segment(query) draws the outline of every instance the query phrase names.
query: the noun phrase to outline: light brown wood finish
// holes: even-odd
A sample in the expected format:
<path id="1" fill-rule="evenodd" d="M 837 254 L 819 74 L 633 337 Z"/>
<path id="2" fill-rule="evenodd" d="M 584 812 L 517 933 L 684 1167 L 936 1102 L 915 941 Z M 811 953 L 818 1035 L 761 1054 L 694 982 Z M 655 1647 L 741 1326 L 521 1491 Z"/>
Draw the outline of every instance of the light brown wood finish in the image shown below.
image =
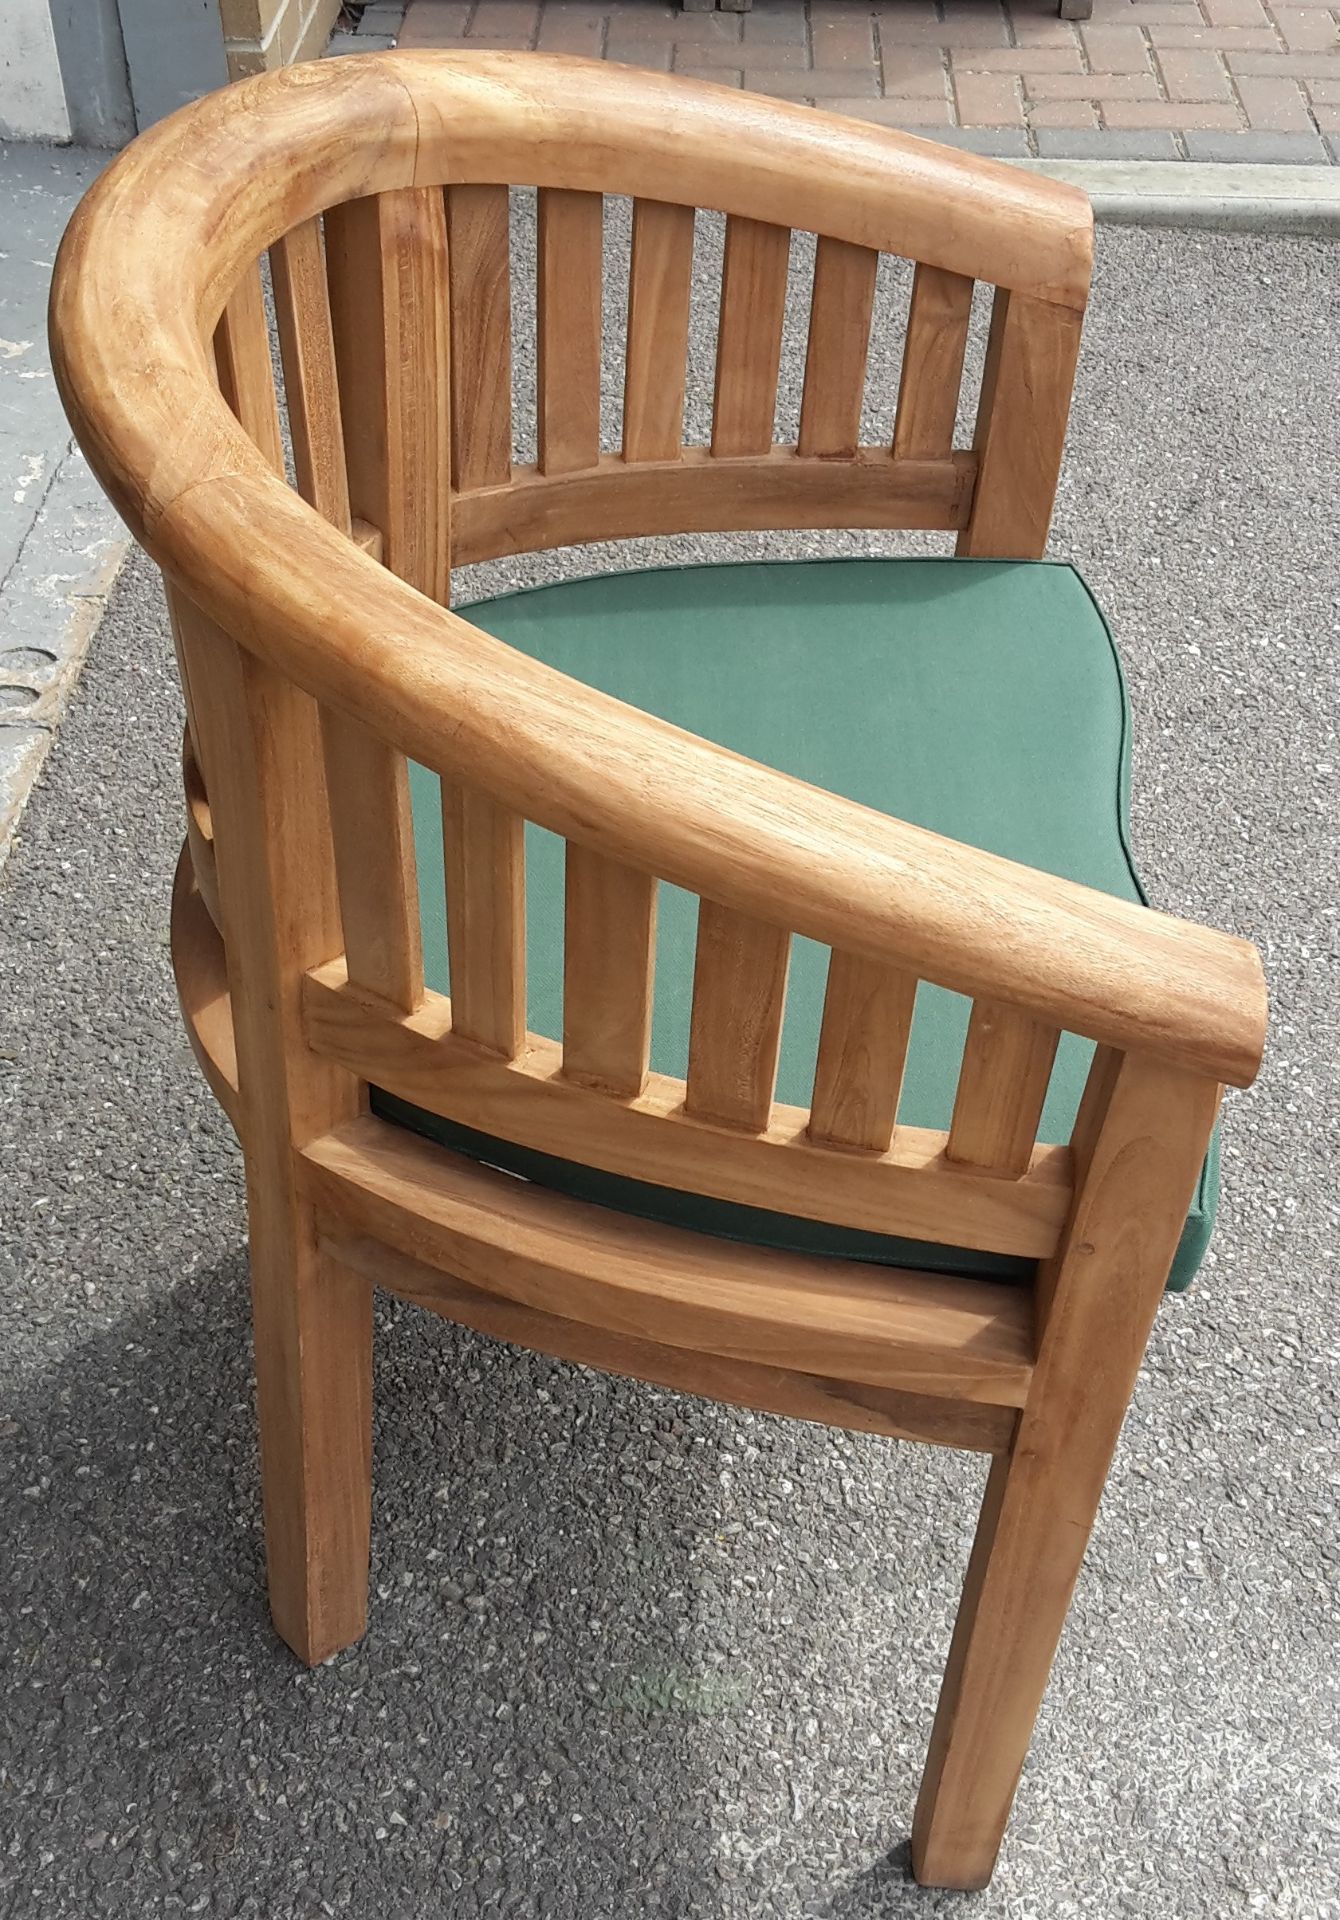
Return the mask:
<path id="1" fill-rule="evenodd" d="M 524 858 L 523 821 L 481 793 L 443 782 L 442 809 L 449 963 L 452 976 L 454 1031 L 509 1061 L 521 1051 L 526 1033 Z"/>
<path id="2" fill-rule="evenodd" d="M 428 189 L 384 194 L 331 209 L 326 218 L 327 266 L 340 406 L 346 442 L 349 497 L 354 514 L 382 533 L 382 563 L 432 599 L 445 600 L 449 590 L 448 334 L 447 235 L 442 195 Z M 406 760 L 357 715 L 323 711 L 323 737 L 342 919 L 351 976 L 405 1012 L 417 1005 L 424 985 Z"/>
<path id="3" fill-rule="evenodd" d="M 651 1032 L 657 893 L 653 877 L 621 867 L 569 841 L 566 850 L 563 1031 L 563 1073 L 567 1079 L 617 1095 L 639 1096 L 646 1085 Z"/>
<path id="4" fill-rule="evenodd" d="M 397 1296 L 472 1329 L 561 1359 L 723 1402 L 872 1434 L 992 1453 L 1007 1445 L 1017 1420 L 1015 1409 L 824 1378 L 816 1374 L 664 1345 L 558 1316 L 470 1285 L 449 1271 L 391 1249 L 368 1237 L 352 1239 L 332 1233 L 331 1244 L 342 1262 Z"/>
<path id="5" fill-rule="evenodd" d="M 952 450 L 974 287 L 973 279 L 921 263 L 915 269 L 903 355 L 893 443 L 894 455 L 901 459 L 938 459 L 947 457 Z"/>
<path id="6" fill-rule="evenodd" d="M 1029 1166 L 1056 1054 L 1059 1031 L 997 1004 L 978 1000 L 972 1009 L 946 1152 L 951 1159 L 1014 1179 Z"/>
<path id="7" fill-rule="evenodd" d="M 694 208 L 638 199 L 633 210 L 624 396 L 623 456 L 626 461 L 677 460 L 682 441 L 695 219 Z"/>
<path id="8" fill-rule="evenodd" d="M 345 949 L 350 977 L 402 1012 L 413 1011 L 423 994 L 423 966 L 412 815 L 406 761 L 367 727 L 329 708 L 321 714 L 322 740 Z"/>
<path id="9" fill-rule="evenodd" d="M 214 331 L 214 356 L 220 393 L 242 429 L 273 473 L 283 475 L 284 467 L 279 418 L 259 266 L 252 266 L 242 274 Z"/>
<path id="10" fill-rule="evenodd" d="M 903 1390 L 1001 1406 L 1023 1405 L 1032 1375 L 1032 1313 L 1027 1291 L 1001 1284 L 784 1254 L 682 1232 L 575 1201 L 442 1151 L 400 1128 L 364 1117 L 309 1143 L 304 1155 L 305 1184 L 322 1214 L 487 1291 L 582 1323 L 669 1346 Z"/>
<path id="11" fill-rule="evenodd" d="M 854 456 L 860 441 L 860 421 L 879 254 L 821 235 L 817 242 L 798 448 L 800 454 L 830 458 Z"/>
<path id="12" fill-rule="evenodd" d="M 289 423 L 298 490 L 314 509 L 344 533 L 352 528 L 333 331 L 320 220 L 311 219 L 277 240 L 269 255 Z"/>
<path id="13" fill-rule="evenodd" d="M 918 983 L 912 976 L 836 952 L 830 958 L 808 1132 L 816 1142 L 885 1153 L 893 1134 Z"/>
<path id="14" fill-rule="evenodd" d="M 370 1518 L 371 1295 L 366 1284 L 321 1257 L 311 1208 L 294 1185 L 294 1150 L 357 1113 L 357 1081 L 307 1050 L 301 1036 L 301 980 L 306 968 L 339 951 L 340 942 L 316 714 L 312 700 L 238 646 L 171 589 L 174 619 L 198 706 L 198 750 L 210 797 L 239 1083 L 236 1116 L 245 1153 L 268 1577 L 275 1627 L 300 1657 L 314 1664 L 361 1634 L 365 1621 Z"/>
<path id="15" fill-rule="evenodd" d="M 172 959 L 180 1007 L 188 1039 L 206 1081 L 240 1139 L 241 1127 L 236 1047 L 223 941 L 215 919 L 200 890 L 188 851 L 184 849 L 174 876 L 171 912 Z"/>
<path id="16" fill-rule="evenodd" d="M 270 1585 L 279 1628 L 307 1659 L 335 1650 L 362 1627 L 367 1561 L 369 1300 L 374 1280 L 463 1321 L 583 1361 L 804 1416 L 997 1450 L 913 1836 L 922 1879 L 977 1885 L 988 1875 L 1095 1503 L 1224 1080 L 1250 1082 L 1262 1051 L 1260 962 L 1245 944 L 1019 867 L 821 793 L 633 710 L 504 647 L 446 608 L 450 534 L 461 560 L 628 534 L 776 526 L 946 527 L 969 554 L 1038 555 L 1047 534 L 1089 277 L 1092 221 L 1082 194 L 930 143 L 674 76 L 492 52 L 316 63 L 235 87 L 162 123 L 104 172 L 71 226 L 52 287 L 53 365 L 82 446 L 135 533 L 172 578 L 184 683 L 207 801 L 193 791 L 173 917 L 174 958 L 191 1042 L 242 1139 L 248 1173 Z M 662 1185 L 846 1226 L 1042 1260 L 1033 1291 L 788 1258 L 625 1220 L 488 1172 L 359 1114 L 369 1083 L 501 1139 Z M 523 820 L 575 843 L 570 1049 L 524 1032 Z M 707 901 L 689 1085 L 644 1071 L 651 875 Z M 541 468 L 510 469 L 504 183 L 540 189 Z M 979 1002 L 950 1136 L 892 1125 L 913 978 Z M 402 755 L 444 777 L 453 1005 L 416 989 Z M 681 450 L 684 281 L 695 206 L 728 216 L 712 449 Z M 917 263 L 894 450 L 854 445 L 872 259 L 885 250 Z M 638 202 L 623 455 L 599 455 L 601 195 Z M 835 952 L 811 1112 L 770 1100 L 790 933 Z M 789 232 L 820 237 L 802 451 L 772 447 Z M 1061 1027 L 1101 1043 L 1070 1148 L 1032 1147 L 1048 1034 Z M 950 452 L 969 282 L 998 290 L 973 451 Z M 257 260 L 272 248 L 300 485 L 321 514 L 285 486 Z M 324 219 L 329 325 L 317 266 Z"/>
<path id="17" fill-rule="evenodd" d="M 992 1470 L 952 1644 L 913 1830 L 913 1864 L 919 1880 L 966 1889 L 985 1885 L 991 1873 L 1111 1458 L 1213 1127 L 1220 1089 L 1202 1079 L 1129 1057 L 1113 1071 L 1099 1060 L 1107 1101 L 1048 1282 L 1051 1301 L 1030 1389 L 1013 1446 Z"/>
<path id="18" fill-rule="evenodd" d="M 325 221 L 327 263 L 352 512 L 383 533 L 383 564 L 430 599 L 445 603 L 449 590 L 449 464 L 447 414 L 449 346 L 447 238 L 443 196 L 430 188 L 385 193 L 330 208 Z"/>
<path id="19" fill-rule="evenodd" d="M 382 1003 L 349 986 L 342 961 L 313 972 L 305 991 L 307 1045 L 406 1101 L 487 1134 L 634 1179 L 836 1224 L 1038 1259 L 1053 1251 L 1070 1199 L 1070 1157 L 1066 1148 L 1038 1148 L 1028 1175 L 1012 1183 L 948 1161 L 944 1133 L 900 1126 L 886 1155 L 834 1153 L 811 1142 L 806 1109 L 773 1104 L 768 1131 L 755 1135 L 686 1114 L 684 1081 L 651 1073 L 640 1097 L 616 1101 L 564 1079 L 562 1047 L 541 1034 L 528 1033 L 514 1061 L 498 1062 L 462 1040 L 451 1000 L 429 991 L 415 1014 L 397 1018 Z"/>
<path id="20" fill-rule="evenodd" d="M 537 320 L 537 395 L 540 472 L 561 474 L 594 466 L 599 458 L 602 341 L 603 201 L 601 194 L 546 187 L 538 196 Z"/>
<path id="21" fill-rule="evenodd" d="M 791 230 L 736 216 L 728 219 L 725 236 L 721 302 L 719 317 L 711 451 L 717 458 L 767 454 L 772 447 L 786 299 Z"/>
<path id="22" fill-rule="evenodd" d="M 669 532 L 697 532 L 773 527 L 784 522 L 814 528 L 865 526 L 961 530 L 971 510 L 977 459 L 969 452 L 938 461 L 893 461 L 886 448 L 861 449 L 849 462 L 802 456 L 787 446 L 756 457 L 721 459 L 705 448 L 687 447 L 676 459 L 628 465 L 622 455 L 605 455 L 588 471 L 555 476 L 519 466 L 509 485 L 458 496 L 452 523 L 457 562 L 465 563 L 594 539 L 603 540 Z"/>
<path id="23" fill-rule="evenodd" d="M 184 731 L 182 765 L 187 829 L 186 844 L 194 878 L 206 910 L 217 927 L 223 924 L 217 889 L 217 874 L 213 845 L 213 827 L 202 777 L 189 729 Z"/>
<path id="24" fill-rule="evenodd" d="M 504 185 L 457 185 L 446 190 L 449 243 L 452 389 L 451 398 L 451 456 L 453 485 L 462 491 L 508 483 L 512 456 L 512 374 L 508 188 Z"/>
<path id="25" fill-rule="evenodd" d="M 958 542 L 958 553 L 983 557 L 1037 558 L 1044 554 L 1058 480 L 1083 318 L 1073 308 L 1051 305 L 1001 288 L 996 295 L 974 443 L 979 465 L 972 515 Z"/>
<path id="26" fill-rule="evenodd" d="M 705 898 L 699 908 L 685 1102 L 685 1111 L 693 1117 L 759 1134 L 768 1127 L 777 1071 L 791 938 L 784 928 L 744 916 Z"/>

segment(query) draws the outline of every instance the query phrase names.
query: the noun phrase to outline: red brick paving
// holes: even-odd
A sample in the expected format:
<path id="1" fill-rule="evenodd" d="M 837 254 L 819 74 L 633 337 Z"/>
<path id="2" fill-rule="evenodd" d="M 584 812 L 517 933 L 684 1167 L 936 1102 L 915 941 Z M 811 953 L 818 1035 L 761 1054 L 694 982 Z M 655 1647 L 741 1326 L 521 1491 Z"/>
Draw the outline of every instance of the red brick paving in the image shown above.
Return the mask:
<path id="1" fill-rule="evenodd" d="M 1340 0 L 1095 0 L 1091 22 L 1059 21 L 1051 0 L 756 0 L 748 13 L 686 11 L 643 0 L 411 0 L 398 38 L 401 47 L 534 47 L 683 72 L 911 129 L 932 129 L 985 151 L 1079 157 L 1176 158 L 1196 154 L 1199 135 L 1213 134 L 1215 156 L 1232 157 L 1232 133 L 1242 134 L 1242 158 L 1340 162 Z"/>

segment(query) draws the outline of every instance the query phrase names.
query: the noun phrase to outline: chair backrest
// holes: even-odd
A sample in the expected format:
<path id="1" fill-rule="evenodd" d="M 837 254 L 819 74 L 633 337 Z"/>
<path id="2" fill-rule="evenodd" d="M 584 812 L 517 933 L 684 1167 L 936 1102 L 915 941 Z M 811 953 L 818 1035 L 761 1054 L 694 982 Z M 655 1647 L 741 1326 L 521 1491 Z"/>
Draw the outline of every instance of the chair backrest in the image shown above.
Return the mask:
<path id="1" fill-rule="evenodd" d="M 81 442 L 136 533 L 168 573 L 188 701 L 192 860 L 229 950 L 243 1110 L 280 1044 L 288 1078 L 269 1120 L 299 1145 L 377 1084 L 466 1125 L 611 1171 L 845 1224 L 1045 1259 L 1054 1252 L 1121 1085 L 1139 1081 L 1125 1113 L 1186 1109 L 1203 1144 L 1221 1081 L 1249 1081 L 1260 1056 L 1264 1003 L 1253 949 L 889 820 L 726 753 L 520 657 L 446 610 L 451 564 L 581 540 L 712 529 L 856 526 L 946 529 L 966 553 L 1029 558 L 1043 551 L 1058 473 L 1090 267 L 1090 209 L 1073 189 L 892 133 L 668 77 L 533 56 L 388 55 L 307 68 L 241 85 L 185 111 L 136 145 L 91 194 L 64 248 L 52 310 L 59 376 Z M 529 818 L 568 840 L 563 1034 L 526 1032 L 523 825 Z M 898 1126 L 896 1105 L 918 978 L 974 999 L 951 1128 L 943 1135 Z M 648 1073 L 656 890 L 665 879 L 701 898 L 686 1082 Z M 452 1001 L 424 991 L 405 756 L 442 776 Z M 710 443 L 685 446 L 683 422 L 695 208 L 726 216 Z M 515 463 L 508 186 L 536 187 L 537 461 Z M 833 953 L 809 1110 L 773 1103 L 790 936 L 816 938 Z M 858 444 L 879 254 L 914 261 L 897 410 L 875 446 Z M 601 451 L 603 195 L 633 202 L 620 443 Z M 773 443 L 792 230 L 817 234 L 797 445 Z M 1100 1043 L 1073 1151 L 1035 1143 L 1060 1030 Z M 954 447 L 974 281 L 996 289 L 971 447 Z M 297 491 L 288 485 L 259 261 L 268 251 Z"/>

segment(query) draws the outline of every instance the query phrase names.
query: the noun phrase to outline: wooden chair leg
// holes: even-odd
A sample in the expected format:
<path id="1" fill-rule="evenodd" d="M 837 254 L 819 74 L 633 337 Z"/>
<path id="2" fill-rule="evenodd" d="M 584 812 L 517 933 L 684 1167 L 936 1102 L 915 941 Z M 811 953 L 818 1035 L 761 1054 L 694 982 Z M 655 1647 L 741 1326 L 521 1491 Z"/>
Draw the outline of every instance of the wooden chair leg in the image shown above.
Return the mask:
<path id="1" fill-rule="evenodd" d="M 984 1887 L 991 1877 L 1092 1522 L 1057 1500 L 1057 1491 L 1017 1439 L 1011 1451 L 996 1456 L 989 1475 L 949 1654 L 913 1824 L 912 1857 L 915 1875 L 922 1884 L 968 1890 Z"/>
<path id="2" fill-rule="evenodd" d="M 992 1872 L 1075 1583 L 1145 1347 L 1217 1111 L 1219 1088 L 1180 1071 L 1098 1050 L 1072 1141 L 1079 1183 L 1058 1254 L 1040 1270 L 1036 1299 L 1041 1338 L 1032 1385 L 1009 1449 L 996 1457 L 990 1473 L 945 1674 L 913 1826 L 912 1867 L 922 1883 L 966 1890 L 985 1887 Z"/>
<path id="3" fill-rule="evenodd" d="M 371 1286 L 319 1246 L 311 1209 L 302 1204 L 274 1219 L 253 1181 L 251 1243 L 253 1309 L 268 1586 L 274 1627 L 301 1660 L 314 1666 L 360 1637 L 366 1627 L 371 1505 Z"/>

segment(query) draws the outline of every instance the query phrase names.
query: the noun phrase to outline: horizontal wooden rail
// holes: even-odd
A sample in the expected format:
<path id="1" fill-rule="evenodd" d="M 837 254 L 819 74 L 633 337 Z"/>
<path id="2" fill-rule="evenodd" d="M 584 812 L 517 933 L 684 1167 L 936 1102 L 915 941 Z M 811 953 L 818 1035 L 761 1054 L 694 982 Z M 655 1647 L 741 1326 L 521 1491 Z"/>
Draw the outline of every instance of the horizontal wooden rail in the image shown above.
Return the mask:
<path id="1" fill-rule="evenodd" d="M 862 448 L 849 462 L 804 456 L 785 446 L 763 455 L 725 458 L 693 446 L 673 460 L 629 464 L 620 454 L 604 454 L 593 467 L 575 474 L 543 474 L 533 467 L 517 467 L 511 485 L 459 493 L 453 502 L 453 539 L 457 564 L 568 544 L 677 532 L 725 531 L 790 525 L 826 529 L 852 526 L 953 530 L 966 526 L 972 503 L 977 457 L 968 451 L 935 461 L 899 461 L 884 447 Z"/>
<path id="2" fill-rule="evenodd" d="M 1013 1408 L 825 1377 L 815 1373 L 660 1344 L 636 1335 L 588 1326 L 467 1283 L 455 1273 L 329 1222 L 322 1243 L 339 1263 L 400 1298 L 474 1330 L 559 1359 L 722 1402 L 865 1433 L 989 1453 L 1007 1448 L 1019 1418 Z"/>
<path id="3" fill-rule="evenodd" d="M 859 1155 L 822 1148 L 808 1139 L 806 1110 L 775 1104 L 767 1130 L 754 1134 L 692 1118 L 684 1112 L 684 1082 L 653 1073 L 637 1098 L 614 1099 L 563 1078 L 561 1046 L 532 1032 L 519 1059 L 507 1062 L 452 1033 L 450 1000 L 430 992 L 416 1013 L 398 1018 L 383 1004 L 349 986 L 343 962 L 335 961 L 307 976 L 304 999 L 305 1032 L 311 1048 L 392 1094 L 442 1117 L 521 1146 L 644 1182 L 863 1230 L 1032 1258 L 1054 1251 L 1069 1203 L 1069 1151 L 1060 1147 L 1037 1148 L 1027 1175 L 1012 1183 L 948 1162 L 942 1133 L 901 1127 L 884 1155 Z"/>
<path id="4" fill-rule="evenodd" d="M 551 1315 L 678 1348 L 899 1390 L 1008 1407 L 1023 1406 L 1033 1368 L 1032 1301 L 1028 1288 L 783 1254 L 665 1228 L 560 1196 L 438 1150 L 400 1128 L 364 1117 L 312 1142 L 303 1152 L 304 1179 L 318 1212 L 467 1283 Z"/>

